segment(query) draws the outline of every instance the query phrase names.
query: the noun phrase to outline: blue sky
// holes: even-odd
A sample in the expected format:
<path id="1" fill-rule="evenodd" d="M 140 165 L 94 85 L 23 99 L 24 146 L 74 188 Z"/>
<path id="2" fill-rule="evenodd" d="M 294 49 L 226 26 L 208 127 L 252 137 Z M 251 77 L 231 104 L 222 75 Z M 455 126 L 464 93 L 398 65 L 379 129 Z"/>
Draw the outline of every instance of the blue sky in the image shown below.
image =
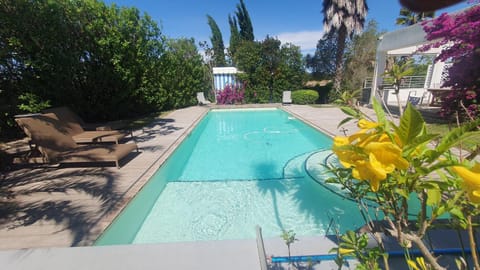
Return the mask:
<path id="1" fill-rule="evenodd" d="M 193 37 L 197 43 L 201 41 L 209 41 L 211 32 L 205 15 L 210 14 L 216 21 L 220 28 L 226 46 L 228 46 L 229 36 L 228 14 L 234 14 L 238 0 L 206 0 L 202 1 L 196 0 L 104 0 L 108 4 L 114 3 L 119 6 L 135 6 L 140 10 L 149 14 L 161 27 L 164 34 L 169 38 Z M 303 53 L 314 52 L 317 41 L 321 38 L 323 25 L 322 6 L 322 1 L 318 0 L 275 1 L 259 0 L 244 0 L 252 21 L 256 40 L 262 40 L 268 35 L 279 38 L 282 42 L 290 42 L 301 47 Z M 379 24 L 379 30 L 391 31 L 400 28 L 395 25 L 395 20 L 398 16 L 400 8 L 398 0 L 366 0 L 369 7 L 367 19 L 375 19 Z M 470 5 L 464 2 L 437 12 L 437 16 L 444 12 L 448 12 L 464 8 Z"/>

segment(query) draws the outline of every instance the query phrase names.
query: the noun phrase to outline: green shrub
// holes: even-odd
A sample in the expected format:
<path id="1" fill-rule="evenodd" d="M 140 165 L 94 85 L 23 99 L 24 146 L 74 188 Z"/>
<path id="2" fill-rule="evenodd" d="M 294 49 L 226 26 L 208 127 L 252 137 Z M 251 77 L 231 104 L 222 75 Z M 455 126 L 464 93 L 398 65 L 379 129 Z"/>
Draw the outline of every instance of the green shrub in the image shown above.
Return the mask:
<path id="1" fill-rule="evenodd" d="M 295 104 L 315 104 L 319 97 L 319 95 L 317 91 L 313 90 L 297 90 L 292 92 L 292 102 Z"/>

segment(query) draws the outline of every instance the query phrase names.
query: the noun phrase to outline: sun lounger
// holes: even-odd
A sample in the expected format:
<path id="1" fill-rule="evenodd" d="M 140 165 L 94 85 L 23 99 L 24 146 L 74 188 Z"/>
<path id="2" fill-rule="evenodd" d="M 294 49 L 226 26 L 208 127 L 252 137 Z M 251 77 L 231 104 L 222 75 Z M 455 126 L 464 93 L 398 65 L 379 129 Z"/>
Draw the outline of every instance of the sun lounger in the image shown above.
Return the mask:
<path id="1" fill-rule="evenodd" d="M 59 130 L 60 130 L 66 134 L 71 136 L 76 143 L 117 143 L 127 135 L 125 133 L 115 130 L 108 126 L 98 127 L 97 126 L 98 130 L 86 131 L 83 127 L 86 125 L 81 118 L 72 111 L 67 107 L 60 107 L 56 108 L 52 108 L 44 111 L 48 114 L 51 113 L 55 115 L 55 117 L 63 123 L 62 127 L 59 126 Z"/>
<path id="2" fill-rule="evenodd" d="M 292 102 L 291 95 L 291 91 L 283 91 L 282 104 L 291 104 Z"/>
<path id="3" fill-rule="evenodd" d="M 119 161 L 137 148 L 136 143 L 122 144 L 111 144 L 79 145 L 67 134 L 60 130 L 65 126 L 56 118 L 54 114 L 43 114 L 38 116 L 18 118 L 15 119 L 19 126 L 23 128 L 26 134 L 30 137 L 31 141 L 35 146 L 35 150 L 38 152 L 38 156 L 33 155 L 16 161 L 22 161 L 28 163 L 58 163 L 62 164 L 69 163 L 90 163 L 113 162 L 119 168 Z"/>
<path id="4" fill-rule="evenodd" d="M 197 100 L 199 105 L 207 105 L 211 103 L 211 102 L 205 99 L 204 94 L 203 92 L 197 92 Z"/>
<path id="5" fill-rule="evenodd" d="M 124 129 L 128 126 L 124 121 L 118 120 L 120 121 L 112 121 L 104 123 L 87 123 L 68 107 L 64 106 L 60 107 L 57 107 L 46 109 L 41 112 L 46 113 L 53 113 L 57 116 L 59 120 L 66 122 L 74 123 L 81 126 L 85 130 L 89 131 L 94 130 L 119 130 Z"/>

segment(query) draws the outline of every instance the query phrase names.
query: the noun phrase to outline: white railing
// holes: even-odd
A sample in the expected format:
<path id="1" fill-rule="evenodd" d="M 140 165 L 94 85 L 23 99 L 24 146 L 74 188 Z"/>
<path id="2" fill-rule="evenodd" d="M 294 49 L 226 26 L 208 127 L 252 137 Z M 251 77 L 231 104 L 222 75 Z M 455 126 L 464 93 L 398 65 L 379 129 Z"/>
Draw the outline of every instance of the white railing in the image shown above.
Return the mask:
<path id="1" fill-rule="evenodd" d="M 427 76 L 407 76 L 402 79 L 402 82 L 400 86 L 401 89 L 418 88 L 424 88 L 426 77 Z M 369 77 L 365 79 L 363 84 L 363 88 L 371 88 L 372 84 L 372 79 L 373 78 Z M 385 77 L 380 84 L 381 85 L 391 85 L 392 81 L 387 77 Z"/>

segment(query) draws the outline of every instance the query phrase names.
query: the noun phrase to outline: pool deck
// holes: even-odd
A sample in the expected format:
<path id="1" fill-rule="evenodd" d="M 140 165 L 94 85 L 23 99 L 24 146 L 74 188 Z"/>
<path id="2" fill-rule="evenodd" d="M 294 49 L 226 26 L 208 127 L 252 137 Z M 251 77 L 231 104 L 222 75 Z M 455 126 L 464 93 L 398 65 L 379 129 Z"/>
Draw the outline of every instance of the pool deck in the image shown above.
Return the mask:
<path id="1" fill-rule="evenodd" d="M 255 240 L 247 240 L 115 246 L 101 247 L 89 247 L 125 206 L 135 195 L 175 148 L 189 133 L 210 107 L 195 106 L 174 111 L 164 117 L 157 119 L 147 127 L 133 132 L 140 151 L 132 154 L 121 165 L 120 169 L 113 167 L 86 167 L 81 168 L 33 167 L 18 169 L 0 174 L 0 212 L 0 264 L 7 269 L 215 269 L 261 269 Z M 316 108 L 311 106 L 293 105 L 283 106 L 277 104 L 269 106 L 281 107 L 298 117 L 330 135 L 350 134 L 357 129 L 354 123 L 350 123 L 339 129 L 336 125 L 346 117 L 337 107 Z M 322 236 L 312 240 L 304 239 L 292 249 L 292 255 L 327 253 L 334 243 Z M 278 239 L 265 239 L 266 254 L 286 255 L 286 245 Z M 336 267 L 324 265 L 317 269 Z M 365 109 L 367 114 L 373 114 L 372 110 Z"/>

